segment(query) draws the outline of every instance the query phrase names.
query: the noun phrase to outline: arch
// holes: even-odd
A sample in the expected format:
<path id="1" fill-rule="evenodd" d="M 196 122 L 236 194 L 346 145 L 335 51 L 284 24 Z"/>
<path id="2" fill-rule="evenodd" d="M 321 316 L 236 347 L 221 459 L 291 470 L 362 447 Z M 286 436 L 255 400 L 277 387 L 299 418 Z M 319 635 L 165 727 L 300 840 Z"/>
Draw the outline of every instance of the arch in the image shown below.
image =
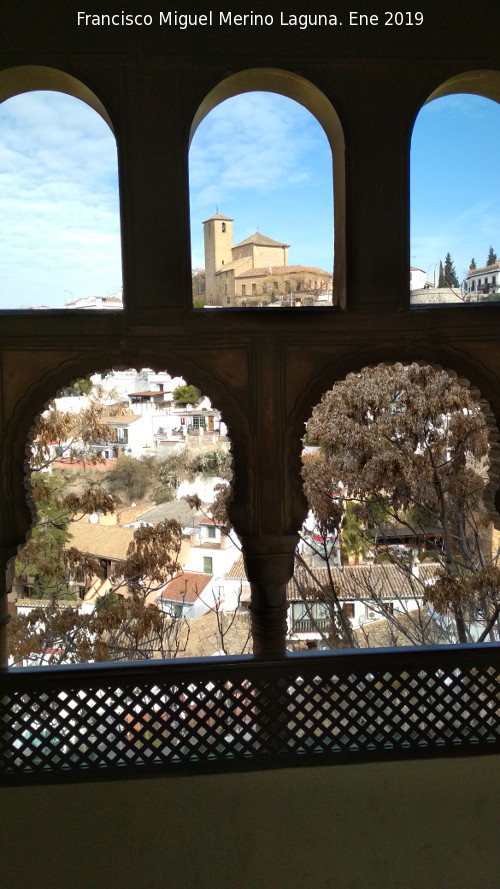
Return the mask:
<path id="1" fill-rule="evenodd" d="M 86 86 L 83 82 L 61 70 L 43 66 L 33 65 L 27 65 L 3 69 L 0 73 L 0 103 L 25 92 L 45 90 L 61 92 L 79 99 L 88 105 L 99 114 L 115 134 L 113 124 L 105 107 L 95 93 Z"/>
<path id="2" fill-rule="evenodd" d="M 305 107 L 316 119 L 322 127 L 328 140 L 332 152 L 334 203 L 334 281 L 333 285 L 334 303 L 344 309 L 346 302 L 345 293 L 346 289 L 345 188 L 345 143 L 343 129 L 338 115 L 330 101 L 321 90 L 308 80 L 294 73 L 285 70 L 269 68 L 257 68 L 241 71 L 226 78 L 210 91 L 200 105 L 192 121 L 189 140 L 189 145 L 198 126 L 211 110 L 222 102 L 239 94 L 256 91 L 278 93 L 291 99 Z"/>
<path id="3" fill-rule="evenodd" d="M 411 150 L 415 149 L 414 136 L 418 149 L 411 161 L 410 174 L 412 186 L 411 231 L 412 254 L 421 268 L 412 268 L 410 272 L 411 305 L 426 305 L 443 303 L 458 304 L 465 302 L 498 301 L 497 279 L 491 272 L 481 279 L 478 272 L 471 280 L 469 267 L 470 255 L 477 257 L 479 249 L 473 238 L 466 238 L 460 222 L 450 225 L 454 215 L 459 221 L 462 217 L 456 211 L 456 202 L 461 198 L 461 203 L 472 208 L 481 200 L 485 202 L 495 190 L 495 184 L 488 188 L 486 174 L 481 182 L 481 170 L 495 171 L 495 159 L 491 139 L 485 139 L 478 135 L 481 131 L 488 132 L 492 126 L 497 129 L 500 111 L 491 106 L 491 101 L 500 104 L 500 70 L 479 69 L 459 72 L 436 86 L 423 102 L 413 119 Z M 437 144 L 441 144 L 439 177 L 432 181 L 434 167 L 422 142 L 423 132 L 430 141 L 434 135 Z M 458 104 L 443 103 L 443 115 L 422 119 L 422 129 L 418 128 L 420 114 L 431 102 L 455 96 Z M 448 142 L 463 142 L 463 129 L 468 125 L 463 160 L 457 150 L 458 164 L 445 162 Z M 430 233 L 423 222 L 431 193 L 442 219 Z M 419 165 L 425 168 L 424 187 L 419 201 L 414 176 Z M 481 230 L 481 219 L 472 217 L 467 234 Z M 447 228 L 453 262 L 447 248 L 442 242 L 442 236 Z M 450 181 L 456 186 L 453 190 L 441 190 L 441 183 Z M 438 281 L 438 269 L 444 272 L 448 287 Z M 455 212 L 445 215 L 443 208 L 454 204 Z M 474 116 L 476 107 L 472 98 L 476 97 L 478 120 Z M 472 171 L 480 169 L 479 177 L 472 176 Z M 487 264 L 479 259 L 478 265 L 482 269 Z M 454 121 L 453 131 L 447 117 Z M 415 237 L 422 243 L 419 249 Z M 433 238 L 436 242 L 431 254 Z M 470 254 L 465 256 L 470 243 Z M 484 243 L 485 257 L 488 244 Z M 437 124 L 430 127 L 431 120 Z"/>
<path id="4" fill-rule="evenodd" d="M 62 362 L 55 368 L 51 367 L 37 377 L 18 400 L 5 427 L 2 485 L 3 499 L 7 510 L 13 510 L 8 520 L 12 544 L 17 547 L 23 542 L 30 529 L 34 515 L 34 506 L 31 495 L 29 459 L 31 455 L 30 443 L 38 418 L 58 392 L 72 380 L 87 377 L 94 373 L 138 367 L 149 367 L 155 371 L 167 370 L 173 376 L 182 376 L 208 396 L 221 412 L 228 430 L 234 467 L 233 489 L 236 493 L 236 503 L 229 503 L 229 513 L 238 532 L 251 532 L 255 518 L 255 493 L 256 479 L 248 417 L 243 403 L 231 394 L 224 380 L 224 357 L 220 361 L 220 374 L 210 368 L 210 354 L 205 362 L 201 356 L 194 360 L 170 349 L 166 359 L 162 350 L 147 349 L 147 354 L 142 350 L 128 351 L 126 363 L 118 350 L 113 357 L 108 350 L 75 356 Z M 27 497 L 21 499 L 18 494 L 24 488 Z M 233 361 L 230 355 L 226 360 Z"/>
<path id="5" fill-rule="evenodd" d="M 500 103 L 500 71 L 492 69 L 481 69 L 469 71 L 461 72 L 448 79 L 434 89 L 432 93 L 428 96 L 424 103 L 425 104 L 437 98 L 458 93 L 462 93 L 473 94 L 487 98 Z"/>
<path id="6" fill-rule="evenodd" d="M 444 350 L 424 349 L 418 354 L 405 354 L 398 350 L 381 349 L 376 352 L 360 349 L 335 361 L 328 361 L 310 378 L 289 414 L 284 451 L 284 462 L 286 466 L 287 489 L 285 493 L 285 504 L 290 529 L 297 530 L 305 519 L 307 508 L 300 471 L 301 465 L 301 449 L 305 426 L 315 406 L 326 392 L 337 382 L 343 380 L 350 373 L 359 373 L 363 368 L 400 363 L 404 365 L 414 362 L 429 365 L 437 370 L 443 370 L 458 381 L 464 388 L 469 389 L 474 399 L 480 406 L 487 428 L 490 451 L 489 455 L 488 484 L 484 493 L 484 503 L 491 521 L 496 528 L 500 528 L 500 399 L 498 393 L 498 382 L 487 368 L 474 359 L 448 349 Z"/>
<path id="7" fill-rule="evenodd" d="M 117 145 L 111 120 L 102 102 L 87 86 L 64 72 L 40 66 L 24 66 L 0 71 L 0 96 L 1 136 L 6 158 L 4 166 L 6 187 L 1 209 L 1 223 L 3 238 L 4 286 L 0 309 L 43 308 L 84 308 L 121 309 L 123 272 Z"/>

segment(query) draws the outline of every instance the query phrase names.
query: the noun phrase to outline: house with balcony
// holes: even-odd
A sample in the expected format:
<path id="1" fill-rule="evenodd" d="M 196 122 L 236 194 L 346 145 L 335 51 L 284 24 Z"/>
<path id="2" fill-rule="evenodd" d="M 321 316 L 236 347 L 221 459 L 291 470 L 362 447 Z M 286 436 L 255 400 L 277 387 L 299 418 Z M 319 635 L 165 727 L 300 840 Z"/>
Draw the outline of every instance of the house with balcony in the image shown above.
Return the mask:
<path id="1" fill-rule="evenodd" d="M 500 293 L 500 262 L 495 262 L 494 264 L 469 270 L 464 282 L 464 291 L 467 297 L 471 301 L 482 301 L 488 297 L 494 297 Z"/>

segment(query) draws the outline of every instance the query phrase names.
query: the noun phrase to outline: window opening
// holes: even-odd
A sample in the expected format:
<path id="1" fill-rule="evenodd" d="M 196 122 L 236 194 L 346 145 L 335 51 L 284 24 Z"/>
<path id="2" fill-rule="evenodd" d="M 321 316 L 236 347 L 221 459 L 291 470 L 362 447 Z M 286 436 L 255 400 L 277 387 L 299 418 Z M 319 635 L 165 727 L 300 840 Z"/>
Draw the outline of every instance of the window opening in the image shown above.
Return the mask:
<path id="1" fill-rule="evenodd" d="M 192 228 L 192 261 L 195 276 L 203 268 L 205 276 L 205 291 L 193 287 L 194 307 L 230 305 L 237 308 L 252 307 L 311 305 L 333 305 L 333 209 L 332 152 L 323 128 L 312 114 L 292 99 L 270 92 L 246 92 L 221 102 L 201 122 L 194 135 L 190 151 L 190 189 Z M 229 284 L 222 281 L 221 268 L 232 272 Z M 232 150 L 220 152 L 220 146 L 227 138 Z M 296 302 L 294 295 L 299 289 L 305 298 Z"/>
<path id="2" fill-rule="evenodd" d="M 221 413 L 200 390 L 180 377 L 148 369 L 97 373 L 68 385 L 45 409 L 34 431 L 30 475 L 32 497 L 37 513 L 29 540 L 17 553 L 14 582 L 8 596 L 15 614 L 9 625 L 10 662 L 20 666 L 71 663 L 99 660 L 128 660 L 209 655 L 221 651 L 236 654 L 250 651 L 248 610 L 241 600 L 241 585 L 228 578 L 233 564 L 241 559 L 238 539 L 212 518 L 220 487 L 232 482 L 230 443 Z"/>
<path id="3" fill-rule="evenodd" d="M 34 91 L 13 97 L 0 104 L 0 172 L 3 184 L 0 199 L 0 227 L 2 254 L 0 309 L 122 309 L 120 233 L 116 142 L 106 122 L 83 101 L 62 93 Z"/>
<path id="4" fill-rule="evenodd" d="M 422 107 L 415 122 L 411 147 L 411 245 L 410 278 L 411 304 L 458 304 L 500 301 L 500 294 L 496 276 L 500 267 L 496 251 L 500 246 L 495 241 L 500 213 L 500 176 L 495 149 L 496 135 L 500 133 L 500 108 L 498 103 L 479 95 L 453 94 L 434 99 Z M 471 130 L 471 125 L 489 134 L 488 139 L 463 139 L 463 134 Z"/>
<path id="5" fill-rule="evenodd" d="M 484 502 L 488 484 L 489 448 L 485 415 L 469 390 L 444 371 L 416 364 L 369 367 L 336 383 L 315 408 L 306 426 L 303 451 L 303 480 L 310 511 L 301 531 L 293 581 L 287 595 L 307 613 L 308 628 L 289 625 L 289 647 L 300 649 L 312 641 L 325 648 L 358 648 L 499 640 L 500 572 L 497 567 L 498 537 Z M 319 603 L 328 610 L 327 620 L 315 624 L 315 607 Z"/>

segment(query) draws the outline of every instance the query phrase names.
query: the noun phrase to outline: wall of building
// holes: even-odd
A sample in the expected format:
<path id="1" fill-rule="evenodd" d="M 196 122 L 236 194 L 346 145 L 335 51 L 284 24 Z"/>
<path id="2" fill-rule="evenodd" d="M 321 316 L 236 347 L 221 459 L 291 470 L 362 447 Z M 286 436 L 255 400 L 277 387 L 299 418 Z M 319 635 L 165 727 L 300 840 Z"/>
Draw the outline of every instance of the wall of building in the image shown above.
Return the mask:
<path id="1" fill-rule="evenodd" d="M 0 866 L 1 884 L 8 889 L 188 889 L 397 889 L 498 889 L 498 825 L 493 815 L 498 809 L 500 757 L 473 758 L 342 766 L 199 777 L 146 779 L 136 781 L 3 789 L 0 825 L 4 850 Z"/>

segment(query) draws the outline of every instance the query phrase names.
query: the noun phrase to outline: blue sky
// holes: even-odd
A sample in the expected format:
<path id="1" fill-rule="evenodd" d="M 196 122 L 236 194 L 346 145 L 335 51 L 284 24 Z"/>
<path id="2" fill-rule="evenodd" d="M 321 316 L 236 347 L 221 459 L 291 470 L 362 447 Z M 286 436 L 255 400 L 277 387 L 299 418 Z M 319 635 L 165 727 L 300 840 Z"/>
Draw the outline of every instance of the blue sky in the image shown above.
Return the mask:
<path id="1" fill-rule="evenodd" d="M 73 298 L 114 293 L 122 286 L 121 272 L 116 149 L 114 138 L 105 122 L 82 102 L 62 94 L 27 93 L 0 105 L 0 308 L 23 308 L 36 305 L 61 306 Z M 303 107 L 273 93 L 248 93 L 219 105 L 200 125 L 194 136 L 190 156 L 191 231 L 193 267 L 203 266 L 202 221 L 218 210 L 234 219 L 235 243 L 257 231 L 290 244 L 289 262 L 331 269 L 333 236 L 331 154 L 321 127 Z M 424 269 L 432 279 L 434 267 L 450 251 L 459 278 L 463 277 L 473 256 L 478 266 L 484 264 L 490 243 L 500 255 L 500 166 L 497 159 L 500 130 L 500 106 L 482 98 L 462 95 L 446 97 L 424 106 L 417 120 L 412 140 L 411 205 L 411 264 Z"/>
<path id="2" fill-rule="evenodd" d="M 432 280 L 434 264 L 444 259 L 447 252 L 451 254 L 459 280 L 463 279 L 473 257 L 478 267 L 485 265 L 490 243 L 500 257 L 500 104 L 480 97 L 460 94 L 441 98 L 421 108 L 413 131 L 411 157 L 411 264 L 424 269 Z"/>
<path id="3" fill-rule="evenodd" d="M 290 244 L 289 263 L 315 266 L 331 271 L 333 262 L 333 195 L 331 150 L 323 130 L 312 115 L 300 105 L 275 94 L 262 92 L 238 95 L 217 106 L 200 124 L 193 138 L 190 153 L 191 230 L 193 265 L 203 267 L 203 234 L 201 222 L 217 211 L 234 219 L 234 239 L 236 244 L 258 230 L 269 237 Z"/>

